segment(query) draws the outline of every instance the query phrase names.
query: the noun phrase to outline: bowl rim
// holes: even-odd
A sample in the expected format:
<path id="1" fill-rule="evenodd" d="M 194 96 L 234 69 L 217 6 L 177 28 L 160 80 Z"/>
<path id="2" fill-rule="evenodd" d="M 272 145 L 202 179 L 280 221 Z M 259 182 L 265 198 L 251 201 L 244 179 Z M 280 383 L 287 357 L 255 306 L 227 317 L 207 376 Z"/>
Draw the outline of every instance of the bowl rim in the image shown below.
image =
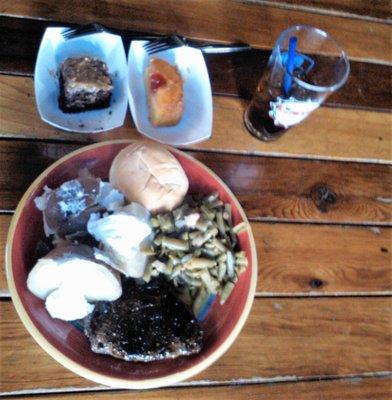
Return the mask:
<path id="1" fill-rule="evenodd" d="M 140 379 L 142 380 L 117 378 L 93 371 L 88 368 L 77 363 L 66 356 L 49 342 L 38 329 L 28 315 L 23 305 L 16 288 L 12 268 L 12 251 L 14 234 L 19 218 L 27 200 L 45 176 L 61 164 L 76 155 L 100 147 L 115 144 L 130 144 L 143 141 L 123 139 L 125 140 L 113 140 L 101 142 L 86 146 L 71 152 L 53 163 L 47 168 L 33 181 L 20 200 L 11 221 L 6 243 L 5 260 L 6 277 L 12 300 L 18 315 L 25 327 L 39 345 L 59 363 L 73 372 L 91 381 L 116 388 L 137 389 L 151 389 L 171 385 L 189 378 L 201 372 L 217 360 L 227 351 L 241 331 L 249 314 L 255 296 L 258 272 L 256 246 L 249 222 L 239 202 L 226 184 L 215 173 L 202 163 L 193 157 L 178 149 L 163 144 L 169 151 L 190 159 L 212 175 L 222 186 L 236 205 L 243 220 L 247 225 L 246 230 L 249 238 L 251 253 L 252 267 L 249 291 L 241 316 L 228 336 L 213 353 L 188 369 L 158 378 Z"/>

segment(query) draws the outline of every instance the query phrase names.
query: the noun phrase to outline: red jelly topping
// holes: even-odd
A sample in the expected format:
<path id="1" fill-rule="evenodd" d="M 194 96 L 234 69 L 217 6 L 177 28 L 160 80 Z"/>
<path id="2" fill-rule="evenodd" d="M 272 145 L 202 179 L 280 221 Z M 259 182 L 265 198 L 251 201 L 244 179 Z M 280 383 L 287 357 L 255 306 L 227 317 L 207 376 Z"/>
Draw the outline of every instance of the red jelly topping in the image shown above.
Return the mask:
<path id="1" fill-rule="evenodd" d="M 150 75 L 150 85 L 151 91 L 156 92 L 158 88 L 166 84 L 166 80 L 162 74 L 158 73 L 154 73 Z"/>

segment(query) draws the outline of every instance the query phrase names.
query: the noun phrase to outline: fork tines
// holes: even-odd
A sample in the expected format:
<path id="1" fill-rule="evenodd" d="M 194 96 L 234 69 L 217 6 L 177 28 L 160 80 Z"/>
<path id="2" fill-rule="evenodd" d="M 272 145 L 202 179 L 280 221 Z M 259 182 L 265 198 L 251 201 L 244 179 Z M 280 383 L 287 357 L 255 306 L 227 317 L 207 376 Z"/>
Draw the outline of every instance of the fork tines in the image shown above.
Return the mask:
<path id="1" fill-rule="evenodd" d="M 170 49 L 183 46 L 185 45 L 185 43 L 179 36 L 175 35 L 170 35 L 172 36 L 165 36 L 154 40 L 147 43 L 143 45 L 143 47 L 148 54 L 151 54 Z"/>
<path id="2" fill-rule="evenodd" d="M 68 40 L 77 37 L 92 34 L 106 31 L 105 27 L 97 23 L 91 23 L 86 25 L 85 25 L 75 28 L 70 28 L 62 32 L 62 35 L 64 39 Z"/>

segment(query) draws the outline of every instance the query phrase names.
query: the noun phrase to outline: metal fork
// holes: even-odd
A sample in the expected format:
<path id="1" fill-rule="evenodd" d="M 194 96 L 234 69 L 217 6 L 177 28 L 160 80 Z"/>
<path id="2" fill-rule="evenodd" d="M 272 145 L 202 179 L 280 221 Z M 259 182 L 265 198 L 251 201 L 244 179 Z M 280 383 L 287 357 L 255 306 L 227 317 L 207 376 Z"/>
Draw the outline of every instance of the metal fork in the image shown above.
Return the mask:
<path id="1" fill-rule="evenodd" d="M 143 45 L 144 48 L 149 55 L 159 52 L 183 46 L 188 46 L 196 48 L 200 50 L 204 53 L 217 54 L 230 53 L 243 51 L 247 51 L 252 49 L 250 45 L 244 43 L 224 44 L 214 44 L 202 42 L 195 41 L 176 35 L 167 36 L 158 38 Z"/>
<path id="2" fill-rule="evenodd" d="M 91 23 L 86 25 L 85 25 L 75 28 L 69 28 L 65 30 L 61 33 L 63 37 L 65 40 L 69 40 L 78 37 L 96 33 L 104 32 L 108 32 L 108 29 L 103 26 L 103 25 L 96 23 Z"/>
<path id="3" fill-rule="evenodd" d="M 176 35 L 172 35 L 170 36 L 165 36 L 158 38 L 143 45 L 143 47 L 148 54 L 152 54 L 174 48 L 184 46 L 186 45 L 186 42 L 180 37 Z"/>

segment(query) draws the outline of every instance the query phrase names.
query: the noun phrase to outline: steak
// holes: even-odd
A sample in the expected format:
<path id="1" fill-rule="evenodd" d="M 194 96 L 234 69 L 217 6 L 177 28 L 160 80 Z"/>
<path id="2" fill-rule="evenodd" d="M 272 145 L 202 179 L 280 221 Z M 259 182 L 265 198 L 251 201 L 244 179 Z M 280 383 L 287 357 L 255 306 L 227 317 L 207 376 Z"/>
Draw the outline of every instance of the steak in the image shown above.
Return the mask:
<path id="1" fill-rule="evenodd" d="M 140 284 L 131 278 L 123 280 L 123 294 L 119 299 L 113 302 L 97 302 L 93 312 L 84 320 L 84 331 L 90 342 L 92 350 L 97 353 L 104 354 L 129 361 L 139 361 L 146 362 L 190 355 L 200 352 L 202 345 L 202 330 L 190 310 L 182 303 L 176 299 L 170 284 L 161 278 L 152 279 L 149 283 Z"/>

